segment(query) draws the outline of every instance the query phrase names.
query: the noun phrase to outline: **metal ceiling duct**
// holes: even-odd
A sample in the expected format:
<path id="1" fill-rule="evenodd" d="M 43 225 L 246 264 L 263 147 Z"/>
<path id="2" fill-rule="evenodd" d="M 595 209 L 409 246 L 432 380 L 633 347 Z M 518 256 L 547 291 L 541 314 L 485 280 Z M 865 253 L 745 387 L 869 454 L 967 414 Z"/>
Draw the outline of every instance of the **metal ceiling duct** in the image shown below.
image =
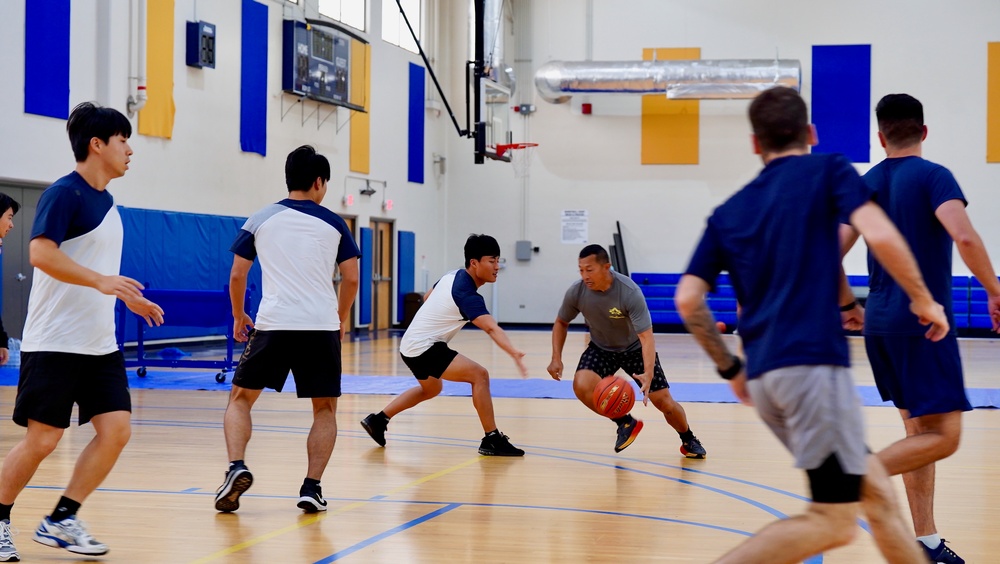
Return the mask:
<path id="1" fill-rule="evenodd" d="M 548 62 L 535 72 L 535 85 L 541 97 L 551 103 L 566 103 L 575 94 L 666 94 L 669 99 L 726 99 L 753 98 L 757 93 L 775 86 L 786 86 L 798 90 L 801 83 L 801 67 L 798 60 L 693 60 Z"/>

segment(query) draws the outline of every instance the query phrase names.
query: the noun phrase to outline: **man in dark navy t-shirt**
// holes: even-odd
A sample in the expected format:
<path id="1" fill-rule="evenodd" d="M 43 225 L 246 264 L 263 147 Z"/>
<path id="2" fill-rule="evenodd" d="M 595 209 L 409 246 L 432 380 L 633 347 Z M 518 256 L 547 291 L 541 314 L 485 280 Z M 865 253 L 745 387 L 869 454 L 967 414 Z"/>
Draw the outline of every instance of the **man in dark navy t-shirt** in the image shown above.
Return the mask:
<path id="1" fill-rule="evenodd" d="M 962 412 L 973 409 L 966 396 L 956 332 L 952 332 L 936 343 L 922 338 L 924 330 L 910 313 L 905 293 L 873 257 L 869 257 L 870 289 L 864 314 L 865 343 L 875 379 L 883 400 L 891 400 L 903 416 L 907 436 L 877 454 L 890 475 L 903 474 L 915 532 L 931 561 L 952 564 L 965 562 L 942 541 L 933 519 L 935 462 L 953 454 L 959 446 Z M 921 102 L 906 94 L 891 94 L 883 97 L 876 107 L 880 141 L 888 157 L 864 175 L 876 201 L 899 228 L 912 250 L 933 297 L 944 306 L 950 323 L 954 328 L 952 305 L 952 246 L 957 243 L 960 256 L 985 289 L 994 332 L 1000 327 L 1000 284 L 982 241 L 968 218 L 965 196 L 949 169 L 922 158 L 922 143 L 927 134 Z M 856 239 L 858 234 L 845 225 L 845 254 Z"/>
<path id="2" fill-rule="evenodd" d="M 689 330 L 714 361 L 741 401 L 755 404 L 763 420 L 795 457 L 796 465 L 807 472 L 813 497 L 807 514 L 775 522 L 725 555 L 719 562 L 797 562 L 828 549 L 847 544 L 854 535 L 859 500 L 863 504 L 882 554 L 889 562 L 914 563 L 924 558 L 905 533 L 905 525 L 895 505 L 892 487 L 881 465 L 867 450 L 859 401 L 850 372 L 848 352 L 838 309 L 841 288 L 847 284 L 840 266 L 838 223 L 848 221 L 857 228 L 912 300 L 911 307 L 923 323 L 932 324 L 928 337 L 940 340 L 949 329 L 942 307 L 933 300 L 902 237 L 871 199 L 862 179 L 846 159 L 838 155 L 809 155 L 809 145 L 815 144 L 815 132 L 808 123 L 806 104 L 795 90 L 779 87 L 760 93 L 749 109 L 755 148 L 766 165 L 758 177 L 714 211 L 676 292 L 677 307 Z M 747 356 L 746 366 L 727 350 L 704 299 L 722 271 L 728 271 L 742 310 L 738 325 Z"/>

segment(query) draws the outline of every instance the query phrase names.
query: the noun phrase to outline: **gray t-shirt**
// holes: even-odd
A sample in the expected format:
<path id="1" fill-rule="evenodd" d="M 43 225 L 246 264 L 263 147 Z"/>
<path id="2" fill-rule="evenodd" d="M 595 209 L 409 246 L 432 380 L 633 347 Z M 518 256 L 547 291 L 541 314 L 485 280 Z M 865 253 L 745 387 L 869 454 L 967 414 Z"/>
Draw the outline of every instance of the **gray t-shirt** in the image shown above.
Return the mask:
<path id="1" fill-rule="evenodd" d="M 557 317 L 568 323 L 582 313 L 589 327 L 593 343 L 602 349 L 615 352 L 627 351 L 641 347 L 637 334 L 652 328 L 651 316 L 640 288 L 629 278 L 616 272 L 612 272 L 614 277 L 611 287 L 603 292 L 592 290 L 586 287 L 581 280 L 577 280 L 566 293 Z"/>

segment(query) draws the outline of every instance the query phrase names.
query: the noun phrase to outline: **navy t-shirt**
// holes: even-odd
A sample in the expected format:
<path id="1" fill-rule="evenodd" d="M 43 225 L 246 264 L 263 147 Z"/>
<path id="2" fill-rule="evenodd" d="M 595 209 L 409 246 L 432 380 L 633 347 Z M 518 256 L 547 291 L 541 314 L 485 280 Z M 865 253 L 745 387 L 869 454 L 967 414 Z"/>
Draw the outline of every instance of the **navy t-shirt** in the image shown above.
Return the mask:
<path id="1" fill-rule="evenodd" d="M 842 155 L 804 155 L 779 158 L 769 162 L 755 179 L 714 211 L 686 272 L 714 285 L 721 271 L 728 271 L 742 310 L 738 326 L 747 357 L 747 372 L 749 379 L 782 367 L 804 365 L 828 365 L 849 366 L 849 357 L 838 308 L 840 261 L 838 223 L 847 222 L 851 213 L 870 199 L 869 190 L 853 166 Z"/>
<path id="2" fill-rule="evenodd" d="M 950 200 L 967 202 L 957 182 L 950 171 L 942 166 L 915 156 L 886 159 L 871 169 L 864 177 L 876 201 L 896 225 L 910 246 L 928 288 L 936 301 L 944 306 L 953 331 L 955 326 L 952 308 L 952 238 L 935 215 L 937 207 Z M 869 252 L 870 291 L 866 304 L 865 334 L 874 335 L 922 335 L 926 330 L 909 309 L 910 300 L 902 289 Z"/>

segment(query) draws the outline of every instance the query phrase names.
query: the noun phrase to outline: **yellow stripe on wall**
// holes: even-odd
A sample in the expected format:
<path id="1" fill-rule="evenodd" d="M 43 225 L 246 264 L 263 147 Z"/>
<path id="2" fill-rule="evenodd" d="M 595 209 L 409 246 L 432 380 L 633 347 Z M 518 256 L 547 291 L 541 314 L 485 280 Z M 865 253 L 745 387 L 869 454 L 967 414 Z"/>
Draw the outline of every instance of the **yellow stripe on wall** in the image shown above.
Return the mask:
<path id="1" fill-rule="evenodd" d="M 665 92 L 661 94 L 647 95 L 642 96 L 641 143 L 641 164 L 699 164 L 699 100 L 668 100 Z M 659 48 L 661 49 L 643 49 L 643 60 L 683 60 L 700 59 L 700 48 Z"/>
<path id="2" fill-rule="evenodd" d="M 349 167 L 351 171 L 366 174 L 370 173 L 370 112 L 370 91 L 371 75 L 370 71 L 371 59 L 371 51 L 368 44 L 352 39 L 351 45 L 350 78 L 350 102 L 364 107 L 366 112 L 351 110 L 349 157 Z"/>
<path id="3" fill-rule="evenodd" d="M 174 20 L 175 4 L 174 0 L 148 0 L 147 5 L 147 53 L 146 58 L 147 90 L 148 100 L 143 109 L 139 111 L 138 133 L 150 136 L 171 138 L 174 123 L 175 107 L 173 96 L 174 84 L 173 76 L 174 64 Z"/>
<path id="4" fill-rule="evenodd" d="M 987 79 L 987 142 L 986 159 L 988 163 L 1000 163 L 1000 42 L 990 42 L 988 46 Z"/>

